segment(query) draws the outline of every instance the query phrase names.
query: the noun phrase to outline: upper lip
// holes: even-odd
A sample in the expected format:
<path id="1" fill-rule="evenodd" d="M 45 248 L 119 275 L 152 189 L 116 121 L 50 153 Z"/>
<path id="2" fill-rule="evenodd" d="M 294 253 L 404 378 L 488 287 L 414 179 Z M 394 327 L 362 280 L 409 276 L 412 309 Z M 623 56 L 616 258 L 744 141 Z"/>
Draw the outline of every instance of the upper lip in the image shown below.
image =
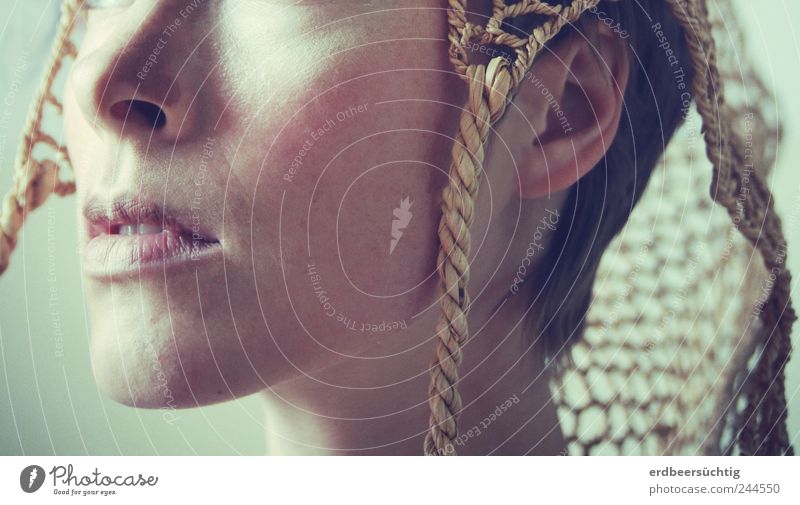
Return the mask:
<path id="1" fill-rule="evenodd" d="M 179 236 L 191 236 L 196 239 L 208 242 L 218 242 L 218 240 L 205 230 L 194 216 L 186 216 L 190 219 L 181 219 L 178 214 L 153 201 L 136 196 L 121 196 L 111 199 L 89 198 L 84 208 L 83 213 L 88 225 L 88 236 L 90 240 L 101 235 L 111 235 L 118 234 L 120 226 L 149 224 L 160 226 L 165 230 L 169 230 Z"/>

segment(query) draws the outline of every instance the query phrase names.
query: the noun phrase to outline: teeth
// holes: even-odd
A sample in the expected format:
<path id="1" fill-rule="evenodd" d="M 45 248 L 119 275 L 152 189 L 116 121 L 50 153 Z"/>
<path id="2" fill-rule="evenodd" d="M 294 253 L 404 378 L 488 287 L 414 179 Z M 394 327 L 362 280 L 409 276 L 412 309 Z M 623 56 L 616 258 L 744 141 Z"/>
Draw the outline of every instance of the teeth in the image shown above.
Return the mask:
<path id="1" fill-rule="evenodd" d="M 120 225 L 118 233 L 120 235 L 125 235 L 129 236 L 134 235 L 160 234 L 163 230 L 161 226 L 150 224 L 134 224 L 132 225 Z"/>

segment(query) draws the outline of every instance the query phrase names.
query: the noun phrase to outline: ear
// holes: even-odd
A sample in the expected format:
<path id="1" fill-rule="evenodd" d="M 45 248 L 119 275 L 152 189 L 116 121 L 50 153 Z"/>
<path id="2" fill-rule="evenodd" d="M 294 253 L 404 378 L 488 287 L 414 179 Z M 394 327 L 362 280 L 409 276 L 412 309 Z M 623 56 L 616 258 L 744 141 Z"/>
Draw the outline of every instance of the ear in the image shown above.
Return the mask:
<path id="1" fill-rule="evenodd" d="M 537 57 L 531 71 L 524 78 L 514 102 L 522 114 L 516 115 L 527 120 L 518 126 L 527 132 L 522 138 L 524 144 L 518 152 L 520 195 L 524 198 L 538 198 L 569 187 L 585 175 L 602 159 L 616 135 L 623 104 L 623 98 L 629 75 L 629 60 L 627 43 L 599 22 L 596 36 L 586 37 L 575 30 L 552 47 L 543 49 Z"/>

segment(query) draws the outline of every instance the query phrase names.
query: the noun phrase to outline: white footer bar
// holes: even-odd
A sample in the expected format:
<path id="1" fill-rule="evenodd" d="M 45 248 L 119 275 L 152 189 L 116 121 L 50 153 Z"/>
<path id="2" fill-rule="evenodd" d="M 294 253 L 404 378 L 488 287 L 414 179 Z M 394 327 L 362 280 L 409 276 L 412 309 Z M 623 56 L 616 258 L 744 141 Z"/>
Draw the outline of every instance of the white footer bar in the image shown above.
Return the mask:
<path id="1" fill-rule="evenodd" d="M 0 504 L 101 502 L 110 504 L 181 503 L 197 499 L 202 504 L 225 500 L 229 503 L 312 503 L 382 504 L 471 503 L 491 504 L 508 503 L 600 503 L 713 503 L 800 503 L 800 465 L 798 458 L 650 457 L 445 458 L 291 457 L 0 457 Z"/>

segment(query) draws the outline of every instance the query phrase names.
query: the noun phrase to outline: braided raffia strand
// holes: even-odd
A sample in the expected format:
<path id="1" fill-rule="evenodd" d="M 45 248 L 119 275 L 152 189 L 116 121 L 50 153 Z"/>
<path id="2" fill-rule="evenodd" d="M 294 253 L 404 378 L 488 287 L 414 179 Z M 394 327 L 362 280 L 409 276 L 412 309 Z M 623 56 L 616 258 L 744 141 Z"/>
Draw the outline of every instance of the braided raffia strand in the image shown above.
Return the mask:
<path id="1" fill-rule="evenodd" d="M 54 139 L 42 131 L 42 122 L 46 102 L 50 103 L 60 114 L 62 106 L 51 89 L 66 57 L 74 57 L 76 50 L 69 37 L 79 8 L 77 0 L 67 0 L 62 6 L 62 14 L 43 80 L 35 96 L 25 127 L 15 162 L 13 186 L 3 199 L 0 209 L 0 274 L 8 267 L 11 254 L 16 246 L 18 234 L 28 214 L 42 205 L 50 194 L 55 193 L 62 196 L 75 192 L 74 182 L 63 182 L 59 176 L 60 167 L 68 164 L 68 156 L 65 148 Z M 57 160 L 38 160 L 33 157 L 33 150 L 38 145 L 46 145 L 55 150 Z"/>
<path id="2" fill-rule="evenodd" d="M 597 4 L 598 0 L 576 0 L 566 7 L 533 0 L 525 0 L 508 6 L 503 0 L 493 1 L 493 14 L 484 28 L 466 22 L 466 0 L 450 0 L 448 19 L 450 24 L 451 62 L 469 86 L 469 97 L 462 113 L 453 148 L 448 184 L 443 191 L 442 216 L 439 227 L 440 250 L 438 260 L 438 272 L 443 288 L 440 305 L 441 313 L 437 328 L 436 357 L 431 364 L 429 392 L 430 418 L 424 445 L 425 455 L 456 455 L 454 443 L 458 435 L 458 417 L 462 407 L 462 400 L 457 388 L 459 366 L 462 360 L 461 348 L 468 338 L 467 316 L 469 307 L 467 287 L 469 277 L 470 227 L 474 217 L 474 203 L 477 195 L 484 157 L 484 150 L 491 126 L 502 117 L 510 100 L 539 50 L 567 24 L 576 21 L 585 10 Z M 516 52 L 516 59 L 511 68 L 504 58 L 496 57 L 487 65 L 470 64 L 464 47 L 468 42 L 504 45 Z M 526 14 L 543 14 L 551 17 L 534 30 L 530 37 L 524 38 L 502 31 L 503 21 Z"/>
<path id="3" fill-rule="evenodd" d="M 726 121 L 726 109 L 722 91 L 722 84 L 716 63 L 715 47 L 705 5 L 695 0 L 668 0 L 674 15 L 685 31 L 695 73 L 693 88 L 697 108 L 703 120 L 702 131 L 706 140 L 707 155 L 714 167 L 711 188 L 711 197 L 727 209 L 731 218 L 739 221 L 737 228 L 760 252 L 768 272 L 775 275 L 773 287 L 760 315 L 762 323 L 757 340 L 764 348 L 746 388 L 747 404 L 741 419 L 738 440 L 741 453 L 747 455 L 753 454 L 792 455 L 793 450 L 786 428 L 787 408 L 784 391 L 784 370 L 791 351 L 791 327 L 796 318 L 790 299 L 791 276 L 785 264 L 786 244 L 780 220 L 775 212 L 770 191 L 757 172 L 743 174 L 747 161 L 743 146 L 732 130 L 731 121 Z"/>

